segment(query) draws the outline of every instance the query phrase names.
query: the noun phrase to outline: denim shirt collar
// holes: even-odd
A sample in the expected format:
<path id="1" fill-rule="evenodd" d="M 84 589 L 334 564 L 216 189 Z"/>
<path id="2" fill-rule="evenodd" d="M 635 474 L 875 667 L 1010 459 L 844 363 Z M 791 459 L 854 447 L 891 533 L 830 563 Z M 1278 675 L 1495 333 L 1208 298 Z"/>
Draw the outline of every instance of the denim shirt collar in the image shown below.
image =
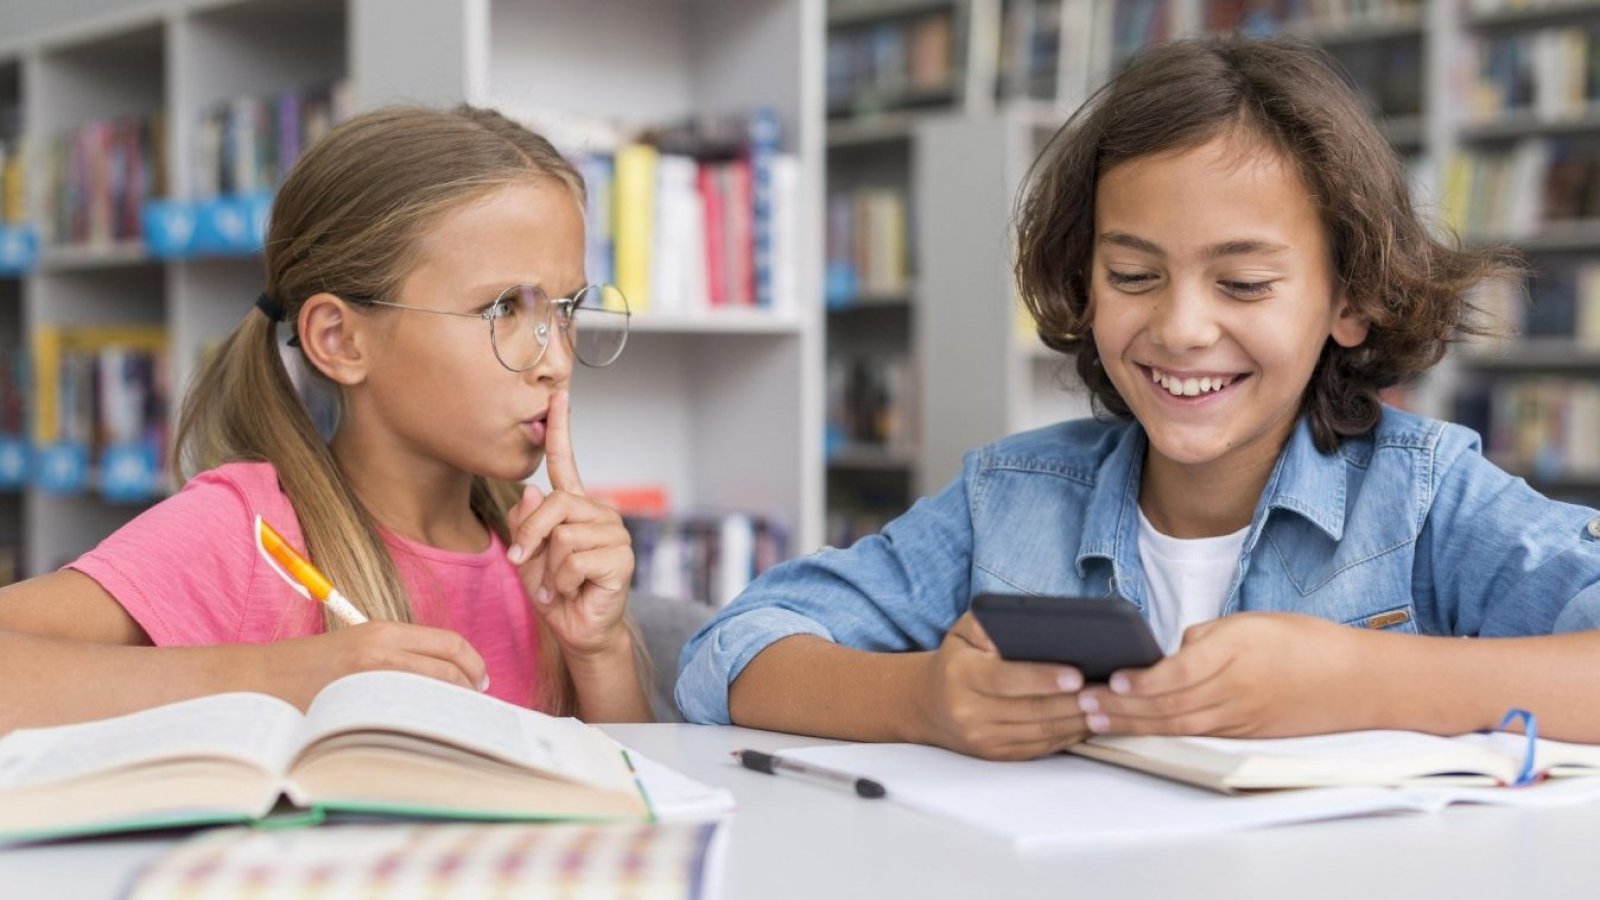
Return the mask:
<path id="1" fill-rule="evenodd" d="M 1147 441 L 1143 428 L 1130 422 L 1102 463 L 1090 495 L 1080 544 L 1075 561 L 1079 577 L 1087 577 L 1088 562 L 1098 558 L 1111 564 L 1109 591 L 1145 607 L 1144 577 L 1137 548 L 1139 487 Z M 1308 419 L 1301 417 L 1277 460 L 1252 517 L 1242 553 L 1250 555 L 1272 510 L 1281 509 L 1300 515 L 1336 541 L 1343 537 L 1347 489 L 1343 462 L 1338 453 L 1323 454 L 1316 448 Z"/>

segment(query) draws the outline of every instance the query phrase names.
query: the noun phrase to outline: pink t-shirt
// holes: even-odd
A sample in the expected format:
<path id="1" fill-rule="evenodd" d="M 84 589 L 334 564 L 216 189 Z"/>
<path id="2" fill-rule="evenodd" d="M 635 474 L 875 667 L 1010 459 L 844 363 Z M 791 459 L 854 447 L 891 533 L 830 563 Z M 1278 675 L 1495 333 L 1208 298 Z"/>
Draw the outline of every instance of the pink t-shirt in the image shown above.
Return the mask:
<path id="1" fill-rule="evenodd" d="M 253 540 L 253 518 L 259 513 L 295 547 L 305 547 L 298 519 L 270 463 L 230 463 L 195 477 L 176 495 L 152 507 L 69 565 L 98 582 L 140 624 L 157 647 L 269 642 L 323 633 L 320 605 L 300 597 L 260 558 Z M 538 640 L 535 614 L 497 535 L 482 553 L 444 551 L 386 532 L 383 536 L 410 596 L 414 622 L 459 633 L 480 653 L 488 667 L 491 695 L 526 707 L 533 704 L 538 668 Z"/>

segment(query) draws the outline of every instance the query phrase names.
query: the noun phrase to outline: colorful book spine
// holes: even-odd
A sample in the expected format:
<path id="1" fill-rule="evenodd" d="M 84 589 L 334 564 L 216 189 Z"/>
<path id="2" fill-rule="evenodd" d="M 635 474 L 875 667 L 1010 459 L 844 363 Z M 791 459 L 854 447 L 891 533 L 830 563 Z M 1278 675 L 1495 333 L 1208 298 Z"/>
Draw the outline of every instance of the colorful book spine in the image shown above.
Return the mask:
<path id="1" fill-rule="evenodd" d="M 636 314 L 650 310 L 651 256 L 654 241 L 655 205 L 655 188 L 659 151 L 649 144 L 634 143 L 620 148 L 615 155 L 615 261 L 616 285 L 628 299 L 631 308 Z"/>

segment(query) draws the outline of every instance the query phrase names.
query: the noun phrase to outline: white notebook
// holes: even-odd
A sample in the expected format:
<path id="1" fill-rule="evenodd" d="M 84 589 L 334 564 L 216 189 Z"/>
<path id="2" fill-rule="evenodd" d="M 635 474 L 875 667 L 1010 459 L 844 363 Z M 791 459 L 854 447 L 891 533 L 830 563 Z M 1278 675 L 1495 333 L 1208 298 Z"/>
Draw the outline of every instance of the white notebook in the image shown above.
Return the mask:
<path id="1" fill-rule="evenodd" d="M 1061 755 L 1025 762 L 989 762 L 928 746 L 907 744 L 846 744 L 783 750 L 783 757 L 810 762 L 881 781 L 892 801 L 987 832 L 1025 851 L 1103 842 L 1130 842 L 1177 838 L 1258 827 L 1383 812 L 1433 812 L 1455 802 L 1512 805 L 1559 805 L 1600 798 L 1600 778 L 1558 779 L 1532 788 L 1472 787 L 1348 787 L 1289 790 L 1243 795 L 1228 795 L 1075 756 Z"/>

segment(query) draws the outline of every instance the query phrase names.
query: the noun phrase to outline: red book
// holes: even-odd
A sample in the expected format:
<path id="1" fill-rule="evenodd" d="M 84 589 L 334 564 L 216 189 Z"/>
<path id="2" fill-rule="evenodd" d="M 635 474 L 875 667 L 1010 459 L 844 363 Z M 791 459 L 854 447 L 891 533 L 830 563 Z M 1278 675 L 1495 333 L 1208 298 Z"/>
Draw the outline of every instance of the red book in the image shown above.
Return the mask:
<path id="1" fill-rule="evenodd" d="M 709 164 L 700 164 L 697 169 L 697 182 L 704 213 L 705 257 L 703 261 L 707 271 L 707 292 L 710 305 L 717 308 L 728 304 L 728 287 L 725 275 L 725 229 L 723 213 L 724 199 L 717 166 Z"/>
<path id="2" fill-rule="evenodd" d="M 751 169 L 748 160 L 738 160 L 728 164 L 725 201 L 726 265 L 730 302 L 742 306 L 753 305 L 755 300 L 753 245 L 753 202 Z"/>

